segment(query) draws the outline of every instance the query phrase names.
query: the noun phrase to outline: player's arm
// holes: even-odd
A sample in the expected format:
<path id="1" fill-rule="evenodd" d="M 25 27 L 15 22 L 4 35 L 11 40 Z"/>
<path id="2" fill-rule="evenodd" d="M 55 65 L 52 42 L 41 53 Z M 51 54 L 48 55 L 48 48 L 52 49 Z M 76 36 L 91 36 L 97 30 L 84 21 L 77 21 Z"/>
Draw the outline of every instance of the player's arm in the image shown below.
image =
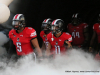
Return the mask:
<path id="1" fill-rule="evenodd" d="M 96 33 L 93 29 L 93 33 L 90 43 L 89 50 L 91 53 L 94 41 L 94 39 L 95 39 L 97 34 Z"/>
<path id="2" fill-rule="evenodd" d="M 88 28 L 87 26 L 84 30 L 85 42 L 88 42 L 89 41 L 89 37 Z"/>
<path id="3" fill-rule="evenodd" d="M 65 42 L 64 40 L 64 45 L 68 48 L 72 48 L 71 41 L 70 43 L 67 39 Z"/>
<path id="4" fill-rule="evenodd" d="M 44 52 L 46 48 L 45 45 L 44 41 L 42 44 L 41 50 Z"/>
<path id="5" fill-rule="evenodd" d="M 85 36 L 85 39 L 82 45 L 81 45 L 83 48 L 88 46 L 89 42 L 89 37 L 88 28 L 89 27 L 85 26 L 84 27 L 83 35 Z"/>
<path id="6" fill-rule="evenodd" d="M 51 44 L 49 42 L 47 48 L 46 46 L 45 56 L 48 57 L 50 56 Z"/>
<path id="7" fill-rule="evenodd" d="M 67 35 L 64 37 L 67 37 L 67 40 L 64 41 L 65 46 L 67 46 L 67 48 L 72 48 L 71 41 L 72 43 L 72 37 L 68 32 Z"/>
<path id="8" fill-rule="evenodd" d="M 9 43 L 9 48 L 7 54 L 8 52 L 8 58 L 9 58 L 14 54 L 16 54 L 16 49 L 15 45 L 14 45 L 12 40 L 10 38 Z"/>
<path id="9" fill-rule="evenodd" d="M 90 43 L 90 47 L 92 47 L 94 42 L 94 40 L 96 37 L 96 33 L 93 29 L 93 33 Z"/>
<path id="10" fill-rule="evenodd" d="M 37 38 L 33 38 L 31 41 L 32 44 L 35 48 L 37 52 L 39 57 L 41 57 L 42 56 L 42 52 L 39 46 L 39 44 Z"/>

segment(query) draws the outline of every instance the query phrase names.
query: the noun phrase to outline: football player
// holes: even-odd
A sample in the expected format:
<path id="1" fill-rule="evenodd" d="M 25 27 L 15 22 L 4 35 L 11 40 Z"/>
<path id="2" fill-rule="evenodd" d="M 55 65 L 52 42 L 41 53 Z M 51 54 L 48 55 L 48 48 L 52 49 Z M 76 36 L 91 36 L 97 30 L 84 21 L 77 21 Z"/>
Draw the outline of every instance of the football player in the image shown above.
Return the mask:
<path id="1" fill-rule="evenodd" d="M 88 24 L 86 23 L 82 23 L 78 13 L 74 14 L 73 14 L 72 18 L 72 22 L 67 25 L 68 32 L 72 35 L 72 41 L 73 39 L 72 44 L 72 46 L 76 48 L 76 47 L 81 48 L 79 47 L 83 48 L 87 47 L 89 38 L 88 35 Z"/>
<path id="2" fill-rule="evenodd" d="M 23 14 L 16 14 L 13 18 L 12 24 L 14 29 L 10 30 L 9 33 L 9 37 L 11 40 L 11 44 L 10 42 L 11 46 L 8 52 L 9 55 L 11 55 L 11 54 L 14 49 L 11 49 L 15 47 L 13 46 L 15 46 L 18 57 L 19 57 L 33 53 L 34 53 L 34 51 L 32 47 L 32 44 L 34 46 L 37 52 L 39 57 L 43 56 L 42 55 L 42 53 L 38 43 L 37 36 L 35 29 L 34 29 L 31 27 L 25 27 L 25 18 Z"/>
<path id="3" fill-rule="evenodd" d="M 42 48 L 43 54 L 45 52 L 46 48 L 48 45 L 47 36 L 51 31 L 51 25 L 52 21 L 49 17 L 48 19 L 46 19 L 42 22 L 42 26 L 41 27 L 42 31 L 40 32 L 40 36 L 42 39 L 43 41 L 42 46 L 41 50 Z"/>
<path id="4" fill-rule="evenodd" d="M 90 43 L 89 51 L 93 51 L 94 42 L 96 41 L 95 38 L 97 37 L 97 42 L 98 40 L 97 44 L 98 42 L 98 49 L 96 57 L 98 60 L 98 57 L 100 61 L 100 55 L 99 57 L 100 53 L 100 15 L 99 13 L 98 22 L 99 23 L 95 23 L 93 26 L 93 33 Z"/>
<path id="5" fill-rule="evenodd" d="M 46 49 L 46 56 L 48 57 L 52 55 L 61 54 L 65 53 L 67 49 L 68 48 L 72 47 L 71 43 L 72 41 L 72 37 L 69 33 L 63 32 L 62 33 L 63 28 L 63 24 L 64 24 L 63 20 L 59 19 L 57 19 L 53 21 L 51 26 L 52 34 L 48 34 L 47 38 L 49 43 L 48 42 L 48 47 Z M 66 49 L 66 47 L 67 47 L 67 48 Z"/>

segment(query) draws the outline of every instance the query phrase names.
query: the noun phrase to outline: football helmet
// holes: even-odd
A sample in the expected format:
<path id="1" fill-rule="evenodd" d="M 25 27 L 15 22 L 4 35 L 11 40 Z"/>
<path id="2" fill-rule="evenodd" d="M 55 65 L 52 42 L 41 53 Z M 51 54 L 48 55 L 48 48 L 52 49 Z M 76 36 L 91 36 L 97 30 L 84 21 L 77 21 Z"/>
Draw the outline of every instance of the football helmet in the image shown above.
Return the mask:
<path id="1" fill-rule="evenodd" d="M 41 25 L 42 30 L 47 31 L 45 30 L 50 30 L 51 25 L 52 21 L 49 17 L 48 19 L 45 19 L 42 23 L 42 27 Z"/>
<path id="2" fill-rule="evenodd" d="M 59 19 L 57 19 L 53 21 L 51 26 L 51 30 L 53 34 L 59 34 L 57 33 L 62 32 L 64 23 L 63 20 Z"/>
<path id="3" fill-rule="evenodd" d="M 72 24 L 76 26 L 77 25 L 79 24 L 81 20 L 80 21 L 79 13 L 76 13 L 72 15 Z"/>
<path id="4" fill-rule="evenodd" d="M 20 28 L 25 26 L 25 18 L 23 14 L 16 14 L 13 18 L 12 24 L 15 30 L 20 30 Z"/>
<path id="5" fill-rule="evenodd" d="M 45 33 L 50 31 L 52 20 L 53 19 L 47 18 L 49 19 L 45 19 L 42 23 L 41 29 L 45 32 Z"/>

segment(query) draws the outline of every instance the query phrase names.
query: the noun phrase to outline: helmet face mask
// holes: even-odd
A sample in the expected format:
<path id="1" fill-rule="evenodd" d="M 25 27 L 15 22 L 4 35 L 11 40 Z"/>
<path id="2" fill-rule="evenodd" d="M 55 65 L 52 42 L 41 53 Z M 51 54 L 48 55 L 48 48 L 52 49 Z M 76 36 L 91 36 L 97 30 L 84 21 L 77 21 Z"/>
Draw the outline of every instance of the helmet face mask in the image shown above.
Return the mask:
<path id="1" fill-rule="evenodd" d="M 46 31 L 49 30 L 50 30 L 50 25 L 49 25 L 45 23 L 43 23 L 42 26 L 42 30 Z"/>
<path id="2" fill-rule="evenodd" d="M 19 30 L 20 28 L 20 22 L 18 21 L 13 21 L 12 24 L 15 30 Z"/>
<path id="3" fill-rule="evenodd" d="M 54 34 L 58 34 L 60 31 L 60 30 L 59 26 L 56 26 L 52 25 L 51 28 L 52 33 Z"/>

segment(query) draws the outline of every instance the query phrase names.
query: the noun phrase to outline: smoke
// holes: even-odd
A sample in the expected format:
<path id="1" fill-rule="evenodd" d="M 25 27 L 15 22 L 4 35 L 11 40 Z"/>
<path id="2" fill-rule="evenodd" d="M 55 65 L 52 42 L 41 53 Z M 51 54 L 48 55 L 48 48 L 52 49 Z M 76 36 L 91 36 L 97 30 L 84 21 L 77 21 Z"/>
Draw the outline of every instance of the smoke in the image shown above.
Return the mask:
<path id="1" fill-rule="evenodd" d="M 1 46 L 8 42 L 8 38 L 7 37 L 4 33 L 0 32 L 0 46 Z"/>
<path id="2" fill-rule="evenodd" d="M 25 56 L 25 57 L 20 59 L 16 62 L 15 63 L 12 59 L 7 65 L 5 62 L 2 61 L 1 60 L 0 65 L 2 65 L 2 67 L 0 71 L 0 75 L 100 75 L 100 73 L 97 71 L 100 71 L 100 62 L 94 59 L 94 58 L 91 54 L 87 53 L 83 52 L 85 51 L 79 50 L 74 49 L 69 51 L 65 54 L 67 55 L 60 56 L 62 55 L 57 55 L 54 60 L 50 61 L 52 60 L 47 61 L 49 60 L 44 60 L 40 63 L 36 62 L 34 62 L 32 55 Z M 79 72 L 81 71 L 86 71 L 84 72 Z M 75 72 L 76 71 L 78 72 Z M 93 72 L 94 71 L 96 72 Z"/>
<path id="3" fill-rule="evenodd" d="M 8 39 L 6 35 L 2 32 L 0 32 L 0 56 L 8 54 L 7 53 L 5 46 L 4 48 L 3 45 L 8 42 Z"/>

